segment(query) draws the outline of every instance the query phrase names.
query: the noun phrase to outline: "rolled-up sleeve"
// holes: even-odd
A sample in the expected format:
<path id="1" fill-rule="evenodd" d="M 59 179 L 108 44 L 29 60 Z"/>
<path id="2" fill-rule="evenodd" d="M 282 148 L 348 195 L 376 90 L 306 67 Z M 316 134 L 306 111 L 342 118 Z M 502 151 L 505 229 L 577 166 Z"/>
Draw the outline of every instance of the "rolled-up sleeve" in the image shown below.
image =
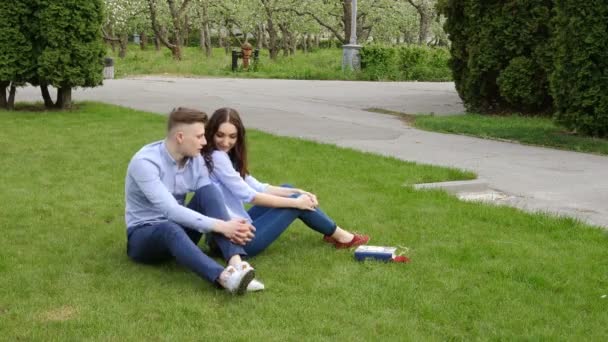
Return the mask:
<path id="1" fill-rule="evenodd" d="M 250 187 L 254 189 L 258 192 L 265 192 L 269 184 L 259 182 L 257 179 L 250 175 L 247 175 L 244 180 Z"/>
<path id="2" fill-rule="evenodd" d="M 244 202 L 250 203 L 258 192 L 247 183 L 234 168 L 227 154 L 220 151 L 215 151 L 212 156 L 213 158 L 213 173 L 216 180 L 220 183 L 235 197 Z"/>
<path id="3" fill-rule="evenodd" d="M 218 220 L 203 215 L 179 204 L 163 183 L 161 180 L 160 169 L 153 161 L 145 159 L 134 159 L 129 166 L 128 173 L 134 182 L 154 208 L 163 214 L 169 220 L 189 228 L 202 232 L 210 232 Z"/>

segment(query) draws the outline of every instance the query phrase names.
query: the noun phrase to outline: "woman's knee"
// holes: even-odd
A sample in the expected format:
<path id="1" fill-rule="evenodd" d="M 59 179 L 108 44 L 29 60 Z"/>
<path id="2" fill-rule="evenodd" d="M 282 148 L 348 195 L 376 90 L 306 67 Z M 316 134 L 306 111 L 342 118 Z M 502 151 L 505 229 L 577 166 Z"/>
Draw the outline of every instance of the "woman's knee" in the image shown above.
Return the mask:
<path id="1" fill-rule="evenodd" d="M 296 187 L 290 184 L 286 183 L 285 184 L 281 184 L 280 187 L 292 189 Z M 295 193 L 289 196 L 291 198 L 296 198 L 300 196 L 302 194 L 298 193 Z"/>

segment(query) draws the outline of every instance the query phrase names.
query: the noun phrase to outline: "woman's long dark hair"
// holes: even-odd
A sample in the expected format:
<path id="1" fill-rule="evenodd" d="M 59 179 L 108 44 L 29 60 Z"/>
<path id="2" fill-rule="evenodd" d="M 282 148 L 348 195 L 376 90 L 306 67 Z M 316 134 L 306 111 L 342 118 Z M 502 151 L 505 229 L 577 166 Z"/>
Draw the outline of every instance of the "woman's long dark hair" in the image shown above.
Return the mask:
<path id="1" fill-rule="evenodd" d="M 214 137 L 222 124 L 227 122 L 232 124 L 236 127 L 237 135 L 235 146 L 230 150 L 228 154 L 235 169 L 244 179 L 249 173 L 247 159 L 246 136 L 246 131 L 239 114 L 235 109 L 224 107 L 215 111 L 207 123 L 205 131 L 205 136 L 207 143 L 201 152 L 205 160 L 205 164 L 209 171 L 209 173 L 213 173 L 213 163 L 211 155 L 214 151 L 219 149 L 215 144 Z"/>

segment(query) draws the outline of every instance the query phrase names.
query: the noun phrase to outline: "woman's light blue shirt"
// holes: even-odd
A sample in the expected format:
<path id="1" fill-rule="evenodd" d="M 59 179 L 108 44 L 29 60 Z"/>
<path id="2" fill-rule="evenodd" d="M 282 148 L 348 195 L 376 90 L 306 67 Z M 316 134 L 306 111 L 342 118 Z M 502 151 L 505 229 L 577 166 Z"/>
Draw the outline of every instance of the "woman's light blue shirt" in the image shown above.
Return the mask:
<path id="1" fill-rule="evenodd" d="M 261 183 L 252 176 L 248 174 L 244 180 L 235 169 L 227 153 L 222 151 L 217 150 L 212 153 L 213 166 L 213 170 L 210 175 L 211 181 L 219 187 L 224 197 L 225 204 L 231 217 L 236 218 L 243 218 L 251 222 L 252 220 L 244 207 L 244 203 L 250 203 L 257 193 L 266 191 L 268 184 Z"/>

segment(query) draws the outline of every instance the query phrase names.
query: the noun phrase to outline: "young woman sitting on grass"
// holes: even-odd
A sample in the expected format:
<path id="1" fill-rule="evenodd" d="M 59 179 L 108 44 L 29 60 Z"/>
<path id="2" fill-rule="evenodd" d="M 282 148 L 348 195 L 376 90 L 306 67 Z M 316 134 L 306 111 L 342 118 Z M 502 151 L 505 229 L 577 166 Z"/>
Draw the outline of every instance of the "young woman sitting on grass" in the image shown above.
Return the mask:
<path id="1" fill-rule="evenodd" d="M 246 132 L 237 110 L 229 108 L 222 108 L 215 111 L 207 125 L 205 134 L 208 144 L 203 148 L 202 153 L 212 181 L 221 189 L 230 215 L 235 218 L 240 217 L 250 222 L 256 228 L 255 237 L 243 247 L 250 257 L 259 254 L 280 236 L 295 219 L 299 218 L 310 228 L 324 235 L 323 240 L 334 245 L 338 249 L 358 246 L 368 243 L 369 236 L 351 233 L 339 227 L 319 208 L 316 196 L 309 192 L 286 185 L 276 186 L 260 183 L 249 173 L 247 160 Z M 243 203 L 250 203 L 254 206 L 246 211 Z"/>

